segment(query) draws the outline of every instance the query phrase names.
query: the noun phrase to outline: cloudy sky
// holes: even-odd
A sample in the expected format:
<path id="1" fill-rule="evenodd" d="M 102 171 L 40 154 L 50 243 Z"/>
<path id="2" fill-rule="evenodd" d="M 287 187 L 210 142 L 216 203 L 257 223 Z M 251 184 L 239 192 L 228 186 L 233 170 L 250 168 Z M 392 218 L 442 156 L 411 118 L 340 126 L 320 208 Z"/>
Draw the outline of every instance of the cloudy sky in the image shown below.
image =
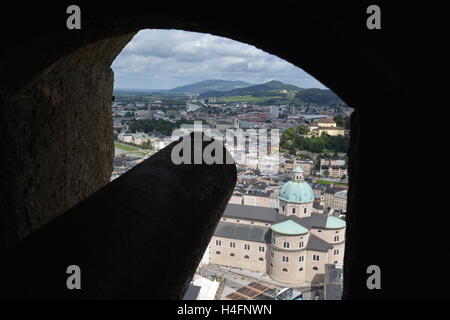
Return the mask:
<path id="1" fill-rule="evenodd" d="M 324 86 L 314 78 L 302 70 L 287 62 L 252 46 L 229 39 L 206 34 L 174 30 L 141 30 L 123 50 L 113 63 L 112 67 L 115 73 L 115 88 L 142 89 L 170 89 L 178 86 L 211 79 L 240 80 L 255 84 L 263 83 L 272 80 L 276 80 L 306 88 L 324 88 Z"/>

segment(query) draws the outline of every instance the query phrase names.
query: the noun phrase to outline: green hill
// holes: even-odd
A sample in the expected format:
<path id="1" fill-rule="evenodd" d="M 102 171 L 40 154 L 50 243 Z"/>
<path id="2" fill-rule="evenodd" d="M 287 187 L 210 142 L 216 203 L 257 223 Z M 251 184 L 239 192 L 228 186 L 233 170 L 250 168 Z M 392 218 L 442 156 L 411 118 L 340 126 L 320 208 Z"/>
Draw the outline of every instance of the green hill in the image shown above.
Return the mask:
<path id="1" fill-rule="evenodd" d="M 293 85 L 283 83 L 279 81 L 271 81 L 266 83 L 250 86 L 244 88 L 240 88 L 224 92 L 214 91 L 207 92 L 200 95 L 200 97 L 214 97 L 237 96 L 248 96 L 248 95 L 256 97 L 267 96 L 280 96 L 285 94 L 284 91 L 297 91 L 301 89 Z"/>
<path id="2" fill-rule="evenodd" d="M 245 101 L 257 103 L 272 104 L 292 104 L 313 103 L 321 105 L 338 102 L 343 103 L 338 96 L 334 94 L 331 90 L 313 88 L 307 89 L 288 84 L 278 81 L 272 81 L 262 84 L 254 85 L 243 88 L 234 89 L 229 91 L 211 91 L 203 93 L 198 96 L 201 98 L 209 98 L 213 97 L 223 102 L 241 101 Z"/>
<path id="3" fill-rule="evenodd" d="M 243 81 L 212 80 L 206 80 L 191 84 L 177 87 L 166 91 L 168 93 L 173 93 L 196 94 L 200 94 L 211 91 L 220 92 L 229 91 L 234 89 L 247 87 L 252 85 L 248 83 Z"/>
<path id="4" fill-rule="evenodd" d="M 327 104 L 337 102 L 342 102 L 340 98 L 330 90 L 316 89 L 318 88 L 312 88 L 310 89 L 304 89 L 297 92 L 294 99 L 300 102 L 306 103 Z"/>

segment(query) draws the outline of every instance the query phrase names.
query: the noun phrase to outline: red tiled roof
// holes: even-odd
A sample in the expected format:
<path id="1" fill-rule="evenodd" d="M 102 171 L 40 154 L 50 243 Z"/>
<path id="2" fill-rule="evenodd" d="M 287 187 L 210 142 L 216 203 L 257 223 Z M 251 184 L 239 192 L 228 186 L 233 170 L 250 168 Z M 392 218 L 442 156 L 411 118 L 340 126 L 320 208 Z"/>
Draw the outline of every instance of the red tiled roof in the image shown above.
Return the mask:
<path id="1" fill-rule="evenodd" d="M 322 119 L 321 119 L 317 122 L 320 123 L 335 123 L 335 121 L 331 118 L 324 118 Z"/>

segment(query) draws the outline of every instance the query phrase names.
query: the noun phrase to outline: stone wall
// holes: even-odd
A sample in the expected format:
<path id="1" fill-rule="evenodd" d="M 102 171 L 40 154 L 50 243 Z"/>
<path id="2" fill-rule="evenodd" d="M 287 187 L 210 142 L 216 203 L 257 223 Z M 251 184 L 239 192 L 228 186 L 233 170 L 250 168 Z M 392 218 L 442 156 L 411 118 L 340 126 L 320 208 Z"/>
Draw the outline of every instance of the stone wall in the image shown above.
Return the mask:
<path id="1" fill-rule="evenodd" d="M 8 246 L 49 221 L 101 187 L 108 182 L 113 168 L 114 151 L 111 109 L 114 76 L 110 66 L 112 60 L 133 35 L 129 35 L 115 41 L 104 40 L 80 49 L 58 61 L 44 72 L 25 89 L 2 103 L 0 110 L 0 146 L 2 153 L 0 160 L 0 210 L 2 214 L 0 221 L 0 248 Z"/>

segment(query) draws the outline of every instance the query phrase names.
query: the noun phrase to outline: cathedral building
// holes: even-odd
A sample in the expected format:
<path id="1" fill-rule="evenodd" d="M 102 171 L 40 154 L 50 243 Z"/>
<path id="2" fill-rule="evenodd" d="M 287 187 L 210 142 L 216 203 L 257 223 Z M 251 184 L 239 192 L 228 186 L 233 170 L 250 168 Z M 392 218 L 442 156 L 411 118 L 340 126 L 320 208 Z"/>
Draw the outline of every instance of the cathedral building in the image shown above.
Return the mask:
<path id="1" fill-rule="evenodd" d="M 304 179 L 302 168 L 298 165 L 293 171 L 292 180 L 283 185 L 280 191 L 279 200 L 279 209 L 233 204 L 229 204 L 212 238 L 208 249 L 209 263 L 245 269 L 268 274 L 274 281 L 291 285 L 300 285 L 306 282 L 311 283 L 323 282 L 326 264 L 343 265 L 345 241 L 345 221 L 335 217 L 316 212 L 313 206 L 314 196 L 312 188 Z"/>

